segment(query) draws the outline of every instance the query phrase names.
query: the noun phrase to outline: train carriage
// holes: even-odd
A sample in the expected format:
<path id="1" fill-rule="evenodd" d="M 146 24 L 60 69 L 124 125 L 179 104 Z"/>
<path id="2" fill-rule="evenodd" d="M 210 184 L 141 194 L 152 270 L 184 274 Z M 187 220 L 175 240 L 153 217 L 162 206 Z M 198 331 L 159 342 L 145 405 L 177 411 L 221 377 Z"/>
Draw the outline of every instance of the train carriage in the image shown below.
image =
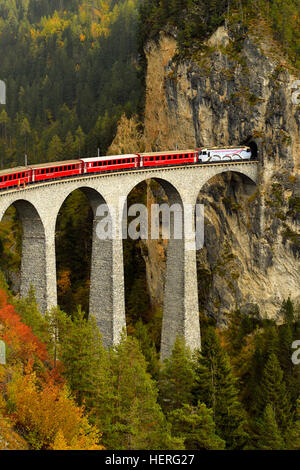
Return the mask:
<path id="1" fill-rule="evenodd" d="M 198 153 L 196 150 L 189 150 L 179 151 L 176 150 L 172 151 L 158 152 L 146 153 L 140 154 L 141 161 L 140 164 L 141 167 L 153 167 L 171 165 L 189 164 L 193 163 L 197 163 Z"/>
<path id="2" fill-rule="evenodd" d="M 70 177 L 78 175 L 81 173 L 81 164 L 80 160 L 65 160 L 67 161 L 49 163 L 36 165 L 31 166 L 32 172 L 32 182 L 36 182 L 55 179 L 57 178 Z"/>
<path id="3" fill-rule="evenodd" d="M 31 182 L 31 167 L 17 167 L 17 168 L 2 170 L 0 172 L 0 190 L 12 187 L 23 187 L 27 184 Z"/>
<path id="4" fill-rule="evenodd" d="M 137 154 L 127 154 L 123 155 L 118 155 L 101 157 L 91 158 L 81 158 L 82 166 L 82 173 L 93 173 L 98 172 L 113 171 L 137 168 L 139 159 Z"/>

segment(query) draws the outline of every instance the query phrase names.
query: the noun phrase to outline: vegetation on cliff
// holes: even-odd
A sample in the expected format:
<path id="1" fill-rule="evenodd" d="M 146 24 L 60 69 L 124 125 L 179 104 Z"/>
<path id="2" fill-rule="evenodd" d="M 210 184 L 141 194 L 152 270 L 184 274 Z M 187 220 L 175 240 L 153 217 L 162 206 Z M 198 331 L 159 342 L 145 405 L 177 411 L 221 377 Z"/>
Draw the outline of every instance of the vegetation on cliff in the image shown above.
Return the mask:
<path id="1" fill-rule="evenodd" d="M 162 30 L 176 35 L 180 56 L 190 56 L 192 52 L 204 48 L 203 43 L 218 27 L 226 22 L 228 26 L 232 24 L 235 28 L 239 24 L 240 40 L 244 37 L 248 29 L 256 23 L 258 19 L 262 19 L 268 23 L 275 38 L 279 40 L 285 52 L 295 66 L 300 67 L 300 17 L 299 0 L 290 0 L 286 1 L 278 0 L 259 0 L 255 1 L 247 0 L 199 0 L 143 0 L 140 11 L 139 37 L 143 47 L 148 40 L 156 37 Z"/>

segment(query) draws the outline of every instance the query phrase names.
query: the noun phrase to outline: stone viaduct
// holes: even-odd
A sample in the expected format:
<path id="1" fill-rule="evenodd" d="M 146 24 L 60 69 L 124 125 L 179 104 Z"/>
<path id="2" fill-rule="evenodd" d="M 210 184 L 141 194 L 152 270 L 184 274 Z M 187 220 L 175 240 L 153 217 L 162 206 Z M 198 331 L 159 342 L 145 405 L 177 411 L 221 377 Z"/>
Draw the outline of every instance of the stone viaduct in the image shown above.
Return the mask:
<path id="1" fill-rule="evenodd" d="M 96 319 L 106 347 L 118 343 L 122 330 L 126 326 L 125 317 L 123 255 L 123 243 L 120 235 L 125 216 L 120 213 L 120 198 L 125 202 L 132 189 L 140 183 L 149 179 L 154 179 L 162 185 L 168 197 L 170 204 L 178 203 L 182 205 L 189 204 L 195 207 L 198 195 L 203 185 L 216 175 L 228 171 L 239 173 L 248 176 L 250 184 L 258 182 L 258 162 L 253 161 L 241 163 L 222 163 L 153 169 L 144 169 L 100 175 L 84 175 L 72 178 L 32 185 L 18 190 L 14 189 L 0 193 L 0 222 L 9 206 L 14 205 L 22 222 L 23 231 L 21 273 L 21 295 L 25 297 L 32 283 L 41 311 L 44 312 L 57 304 L 55 237 L 56 220 L 61 207 L 68 196 L 75 190 L 82 190 L 90 202 L 94 215 L 90 294 L 90 312 Z M 196 250 L 186 249 L 191 240 L 171 239 L 168 244 L 161 346 L 162 359 L 169 355 L 177 335 L 183 336 L 190 349 L 200 348 L 200 334 L 196 262 Z M 96 233 L 96 227 L 99 220 L 96 213 L 98 206 L 104 203 L 113 209 L 116 220 L 116 237 L 112 240 L 100 240 Z"/>

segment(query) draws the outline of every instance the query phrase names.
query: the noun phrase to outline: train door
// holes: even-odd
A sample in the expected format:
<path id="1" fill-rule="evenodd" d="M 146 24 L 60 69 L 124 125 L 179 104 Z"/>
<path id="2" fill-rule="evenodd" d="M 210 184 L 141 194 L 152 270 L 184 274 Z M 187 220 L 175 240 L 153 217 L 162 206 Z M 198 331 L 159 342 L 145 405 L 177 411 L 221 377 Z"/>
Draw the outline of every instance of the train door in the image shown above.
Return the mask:
<path id="1" fill-rule="evenodd" d="M 35 171 L 33 168 L 31 171 L 31 181 L 34 182 L 35 182 Z"/>
<path id="2" fill-rule="evenodd" d="M 135 154 L 137 155 L 135 161 L 135 167 L 138 168 L 142 168 L 143 166 L 143 157 L 139 154 Z"/>

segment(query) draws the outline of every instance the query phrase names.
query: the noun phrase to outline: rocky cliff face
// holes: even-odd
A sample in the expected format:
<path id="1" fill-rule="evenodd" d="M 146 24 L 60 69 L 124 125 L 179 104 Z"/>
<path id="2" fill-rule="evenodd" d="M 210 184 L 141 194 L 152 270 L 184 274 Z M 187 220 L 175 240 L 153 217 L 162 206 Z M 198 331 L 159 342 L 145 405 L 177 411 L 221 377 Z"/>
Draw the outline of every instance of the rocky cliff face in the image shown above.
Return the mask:
<path id="1" fill-rule="evenodd" d="M 198 252 L 199 303 L 201 311 L 217 318 L 219 325 L 226 321 L 226 313 L 236 307 L 246 310 L 258 310 L 262 316 L 277 317 L 283 299 L 289 297 L 300 302 L 300 237 L 299 233 L 300 209 L 300 106 L 292 103 L 292 85 L 299 77 L 280 55 L 280 47 L 269 38 L 264 40 L 256 30 L 245 35 L 236 27 L 229 32 L 222 26 L 209 39 L 204 50 L 192 61 L 177 63 L 172 59 L 176 49 L 176 39 L 162 34 L 158 42 L 149 42 L 145 51 L 148 63 L 146 82 L 146 98 L 143 145 L 148 150 L 213 146 L 233 145 L 251 142 L 254 153 L 257 149 L 261 168 L 259 185 L 256 187 L 239 174 L 225 174 L 213 179 L 204 187 L 199 195 L 199 200 L 205 204 L 205 247 Z M 158 303 L 163 302 L 163 290 L 156 287 L 163 284 L 165 250 L 152 244 L 145 257 L 149 287 L 152 298 Z M 156 198 L 150 187 L 148 197 Z M 155 257 L 150 256 L 155 250 Z"/>

